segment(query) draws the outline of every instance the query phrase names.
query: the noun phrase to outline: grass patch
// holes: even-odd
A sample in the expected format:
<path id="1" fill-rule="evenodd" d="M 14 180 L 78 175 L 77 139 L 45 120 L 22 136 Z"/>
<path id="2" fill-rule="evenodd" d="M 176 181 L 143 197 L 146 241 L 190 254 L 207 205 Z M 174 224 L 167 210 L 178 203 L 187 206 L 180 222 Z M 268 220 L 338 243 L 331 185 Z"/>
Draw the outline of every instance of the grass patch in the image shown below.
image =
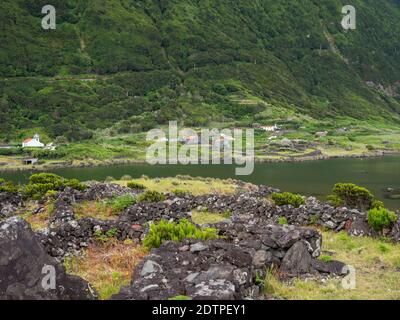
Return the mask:
<path id="1" fill-rule="evenodd" d="M 197 211 L 193 211 L 195 212 L 192 212 L 192 221 L 197 224 L 199 225 L 210 224 L 215 224 L 220 222 L 226 219 L 230 218 L 231 214 L 230 212 L 220 213 L 211 213 L 207 211 L 201 212 Z"/>
<path id="2" fill-rule="evenodd" d="M 104 202 L 100 201 L 89 201 L 81 203 L 74 205 L 74 211 L 76 219 L 81 219 L 89 217 L 98 219 L 103 220 L 112 220 L 116 218 L 117 214 L 113 209 Z"/>
<path id="3" fill-rule="evenodd" d="M 196 195 L 213 194 L 234 194 L 237 190 L 237 185 L 233 181 L 217 179 L 203 178 L 177 177 L 173 178 L 151 179 L 145 177 L 143 178 L 131 180 L 135 183 L 144 186 L 147 190 L 156 191 L 161 193 L 172 192 L 178 190 Z M 127 181 L 116 181 L 116 183 L 127 186 Z"/>
<path id="4" fill-rule="evenodd" d="M 322 261 L 325 262 L 331 262 L 333 260 L 332 256 L 328 255 L 322 255 L 318 258 Z"/>
<path id="5" fill-rule="evenodd" d="M 124 210 L 137 202 L 134 196 L 130 194 L 126 194 L 121 196 L 110 199 L 106 201 L 106 205 L 110 207 L 111 208 L 113 212 L 118 213 Z"/>
<path id="6" fill-rule="evenodd" d="M 137 264 L 144 258 L 147 252 L 144 248 L 139 246 L 128 240 L 123 242 L 115 240 L 111 240 L 103 244 L 99 243 L 90 246 L 83 257 L 74 257 L 66 259 L 64 264 L 68 273 L 79 276 L 91 283 L 99 294 L 99 298 L 103 300 L 110 298 L 114 294 L 118 293 L 122 286 L 129 284 L 132 271 Z"/>
<path id="7" fill-rule="evenodd" d="M 103 201 L 88 201 L 80 203 L 74 205 L 74 212 L 77 219 L 81 219 L 89 217 L 104 220 L 112 220 L 116 218 L 119 214 L 119 213 L 135 203 L 137 201 L 133 195 L 128 194 L 122 196 L 110 199 Z"/>
<path id="8" fill-rule="evenodd" d="M 288 223 L 288 221 L 286 217 L 278 217 L 278 220 L 277 221 L 279 225 L 287 225 Z"/>
<path id="9" fill-rule="evenodd" d="M 180 295 L 176 296 L 175 296 L 168 299 L 168 300 L 177 301 L 192 300 L 192 298 L 188 296 Z"/>
<path id="10" fill-rule="evenodd" d="M 47 228 L 49 221 L 51 215 L 54 209 L 54 205 L 53 202 L 49 202 L 44 206 L 44 210 L 40 213 L 34 214 L 31 212 L 36 208 L 30 208 L 30 211 L 21 214 L 20 217 L 30 224 L 32 230 L 36 231 L 41 230 Z"/>

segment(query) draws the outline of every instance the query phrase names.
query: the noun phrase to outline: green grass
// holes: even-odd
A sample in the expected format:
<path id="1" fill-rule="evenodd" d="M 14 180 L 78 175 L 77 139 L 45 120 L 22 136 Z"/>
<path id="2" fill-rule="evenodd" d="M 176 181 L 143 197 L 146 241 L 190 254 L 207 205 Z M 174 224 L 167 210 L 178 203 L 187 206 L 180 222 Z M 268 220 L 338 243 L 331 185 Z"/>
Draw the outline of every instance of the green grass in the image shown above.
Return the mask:
<path id="1" fill-rule="evenodd" d="M 163 193 L 168 192 L 172 192 L 178 189 L 182 191 L 190 193 L 194 195 L 199 195 L 216 193 L 221 194 L 234 194 L 238 188 L 235 182 L 231 180 L 227 180 L 208 178 L 194 178 L 187 176 L 180 176 L 173 178 L 153 179 L 145 178 L 147 177 L 131 180 L 145 186 L 147 190 L 157 191 Z M 126 186 L 128 182 L 117 180 L 116 183 Z"/>
<path id="2" fill-rule="evenodd" d="M 223 221 L 230 218 L 231 214 L 230 212 L 220 213 L 211 213 L 207 211 L 200 212 L 198 211 L 193 211 L 191 217 L 193 222 L 199 225 L 210 224 L 215 224 Z"/>

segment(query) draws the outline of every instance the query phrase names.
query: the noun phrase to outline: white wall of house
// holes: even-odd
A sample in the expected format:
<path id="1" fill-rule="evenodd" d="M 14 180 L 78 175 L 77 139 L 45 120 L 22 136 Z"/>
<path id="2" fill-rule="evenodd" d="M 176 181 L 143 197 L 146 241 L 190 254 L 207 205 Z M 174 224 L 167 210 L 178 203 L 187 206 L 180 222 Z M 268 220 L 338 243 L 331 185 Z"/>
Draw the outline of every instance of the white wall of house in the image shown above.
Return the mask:
<path id="1" fill-rule="evenodd" d="M 39 135 L 36 134 L 32 139 L 24 141 L 22 144 L 22 147 L 31 147 L 36 148 L 34 147 L 43 148 L 45 146 L 44 144 L 40 142 L 40 140 Z"/>

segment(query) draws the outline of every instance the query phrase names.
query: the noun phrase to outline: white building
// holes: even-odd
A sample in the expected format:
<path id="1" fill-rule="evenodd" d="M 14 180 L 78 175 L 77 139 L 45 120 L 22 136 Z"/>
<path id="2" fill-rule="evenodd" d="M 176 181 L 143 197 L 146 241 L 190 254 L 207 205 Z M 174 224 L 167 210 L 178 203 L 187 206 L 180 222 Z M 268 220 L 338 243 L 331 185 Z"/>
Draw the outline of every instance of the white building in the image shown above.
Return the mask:
<path id="1" fill-rule="evenodd" d="M 29 138 L 23 141 L 22 146 L 24 148 L 42 148 L 45 146 L 44 144 L 40 142 L 40 138 L 38 134 L 35 134 L 33 138 Z"/>
<path id="2" fill-rule="evenodd" d="M 279 131 L 280 129 L 280 127 L 275 124 L 274 126 L 261 126 L 261 129 L 268 132 L 272 132 Z"/>

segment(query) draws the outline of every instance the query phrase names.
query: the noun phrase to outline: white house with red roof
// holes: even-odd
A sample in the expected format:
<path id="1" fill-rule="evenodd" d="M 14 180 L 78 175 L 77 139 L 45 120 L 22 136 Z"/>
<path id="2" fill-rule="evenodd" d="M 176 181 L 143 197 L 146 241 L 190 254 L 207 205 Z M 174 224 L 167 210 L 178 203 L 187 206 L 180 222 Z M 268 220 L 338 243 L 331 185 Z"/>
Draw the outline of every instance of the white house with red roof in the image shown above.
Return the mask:
<path id="1" fill-rule="evenodd" d="M 33 138 L 29 138 L 24 140 L 22 143 L 22 147 L 25 148 L 42 148 L 45 146 L 44 144 L 40 142 L 40 138 L 38 134 L 35 134 Z"/>

